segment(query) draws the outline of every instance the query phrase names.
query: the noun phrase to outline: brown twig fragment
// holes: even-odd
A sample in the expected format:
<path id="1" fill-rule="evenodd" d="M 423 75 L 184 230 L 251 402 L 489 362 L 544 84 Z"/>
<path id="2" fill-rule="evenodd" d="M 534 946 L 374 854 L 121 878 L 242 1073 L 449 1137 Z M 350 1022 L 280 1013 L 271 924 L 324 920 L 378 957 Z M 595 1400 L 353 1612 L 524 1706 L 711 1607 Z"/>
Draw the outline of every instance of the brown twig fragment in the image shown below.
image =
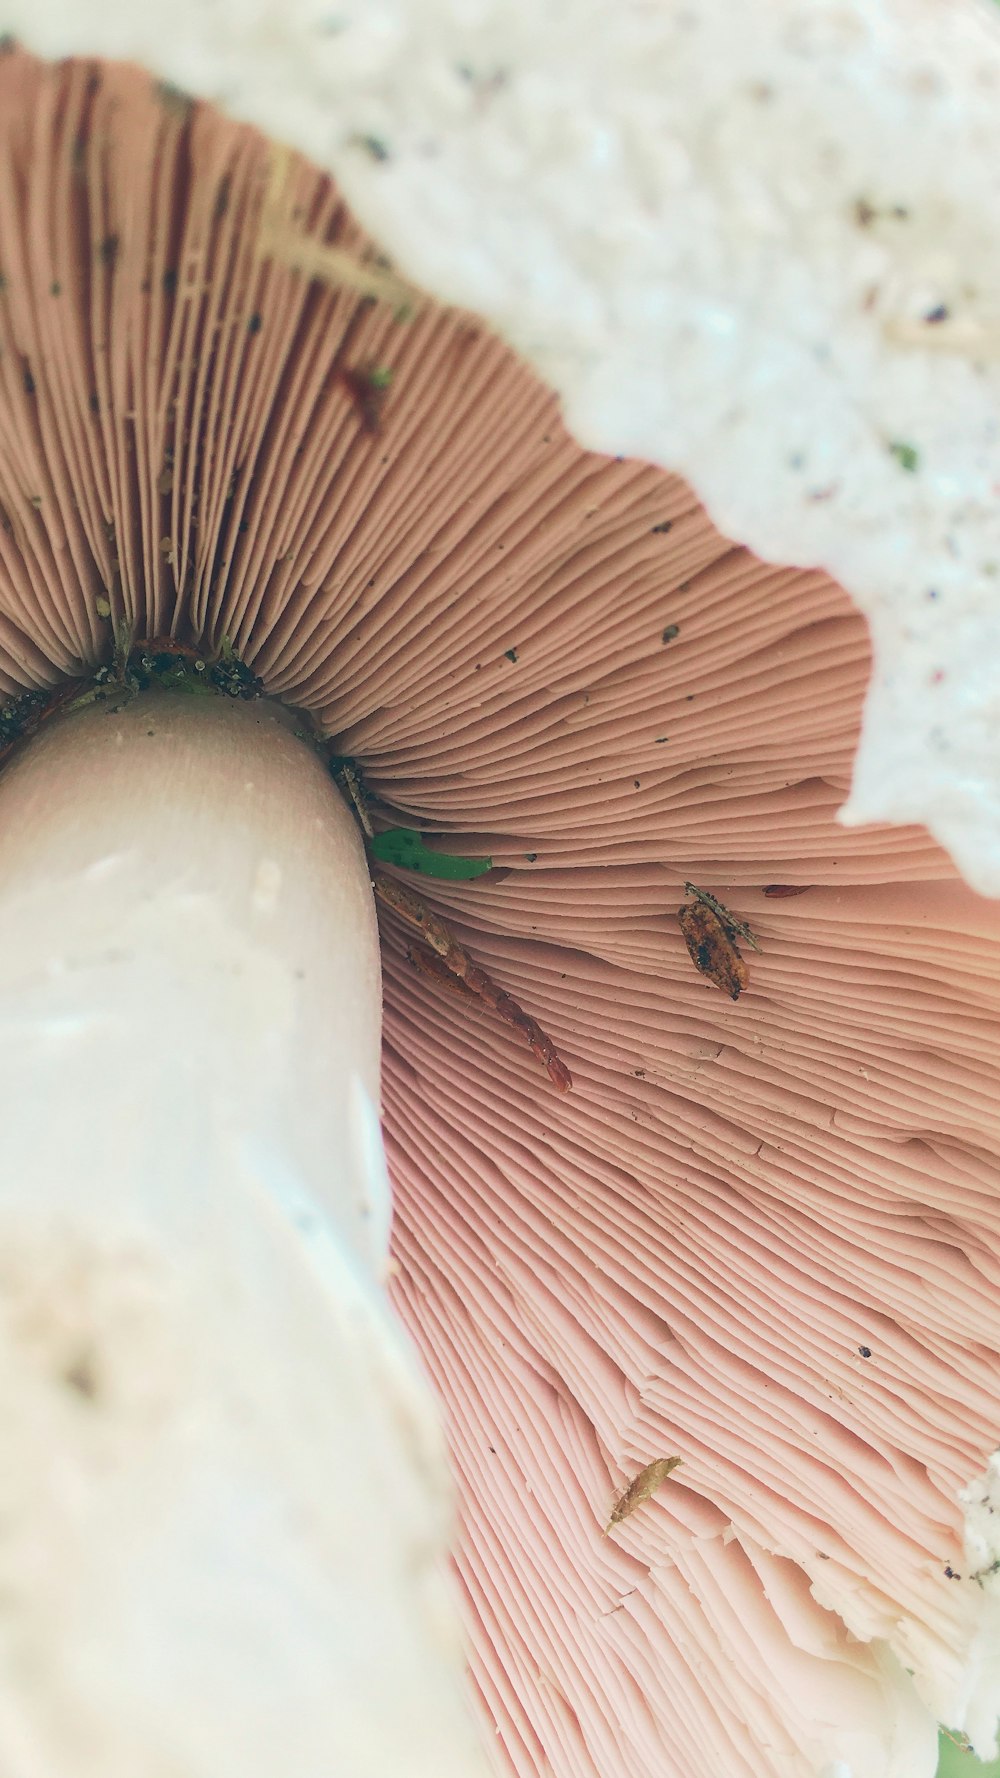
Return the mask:
<path id="1" fill-rule="evenodd" d="M 396 879 L 377 873 L 372 878 L 375 894 L 409 926 L 418 931 L 432 953 L 440 958 L 445 968 L 513 1028 L 524 1036 L 532 1052 L 545 1068 L 554 1085 L 563 1093 L 572 1087 L 572 1078 L 551 1040 L 532 1017 L 483 970 L 454 938 L 443 921 L 430 910 L 419 896 Z M 418 968 L 425 969 L 418 952 L 412 959 Z"/>
<path id="2" fill-rule="evenodd" d="M 469 986 L 467 982 L 452 973 L 442 958 L 423 944 L 414 943 L 406 948 L 406 958 L 416 970 L 436 981 L 442 986 L 468 1001 L 477 1001 L 481 998 Z"/>

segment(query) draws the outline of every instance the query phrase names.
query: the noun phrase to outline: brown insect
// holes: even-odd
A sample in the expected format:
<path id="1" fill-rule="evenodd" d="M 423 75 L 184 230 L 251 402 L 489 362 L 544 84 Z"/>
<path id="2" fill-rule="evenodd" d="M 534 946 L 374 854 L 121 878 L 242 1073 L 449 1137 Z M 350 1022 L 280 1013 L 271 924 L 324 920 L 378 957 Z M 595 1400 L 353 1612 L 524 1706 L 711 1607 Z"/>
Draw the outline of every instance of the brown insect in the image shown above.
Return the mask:
<path id="1" fill-rule="evenodd" d="M 572 1078 L 551 1040 L 532 1017 L 483 970 L 454 938 L 446 926 L 409 887 L 377 871 L 372 878 L 374 891 L 380 900 L 421 936 L 426 945 L 411 947 L 410 958 L 416 967 L 440 980 L 444 970 L 461 984 L 459 989 L 477 996 L 505 1022 L 524 1036 L 532 1052 L 545 1068 L 554 1085 L 564 1093 L 572 1088 Z"/>
<path id="2" fill-rule="evenodd" d="M 730 914 L 723 904 L 692 883 L 685 883 L 685 891 L 695 899 L 680 906 L 677 917 L 690 955 L 697 969 L 734 1000 L 749 984 L 749 971 L 736 942 L 740 936 L 756 951 L 760 948 L 750 928 Z"/>
<path id="3" fill-rule="evenodd" d="M 604 1535 L 629 1516 L 658 1489 L 671 1473 L 682 1461 L 680 1457 L 675 1457 L 656 1459 L 644 1467 L 633 1479 L 614 1503 Z"/>

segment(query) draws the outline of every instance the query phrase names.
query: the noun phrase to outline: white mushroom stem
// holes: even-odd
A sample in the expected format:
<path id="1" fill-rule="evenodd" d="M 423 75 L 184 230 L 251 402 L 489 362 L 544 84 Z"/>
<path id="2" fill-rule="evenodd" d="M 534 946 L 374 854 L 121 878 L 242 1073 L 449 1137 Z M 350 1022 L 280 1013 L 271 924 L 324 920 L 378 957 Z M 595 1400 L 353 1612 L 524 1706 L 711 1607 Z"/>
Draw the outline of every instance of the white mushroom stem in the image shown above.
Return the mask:
<path id="1" fill-rule="evenodd" d="M 461 1651 L 443 1558 L 452 1510 L 434 1405 L 384 1297 L 390 1203 L 376 1114 L 380 1012 L 378 939 L 364 854 L 354 822 L 319 761 L 278 711 L 216 699 L 152 693 L 114 714 L 94 707 L 47 726 L 0 775 L 0 1594 L 0 1767 L 7 1778 L 331 1778 L 473 1778 L 482 1770 L 461 1687 Z"/>

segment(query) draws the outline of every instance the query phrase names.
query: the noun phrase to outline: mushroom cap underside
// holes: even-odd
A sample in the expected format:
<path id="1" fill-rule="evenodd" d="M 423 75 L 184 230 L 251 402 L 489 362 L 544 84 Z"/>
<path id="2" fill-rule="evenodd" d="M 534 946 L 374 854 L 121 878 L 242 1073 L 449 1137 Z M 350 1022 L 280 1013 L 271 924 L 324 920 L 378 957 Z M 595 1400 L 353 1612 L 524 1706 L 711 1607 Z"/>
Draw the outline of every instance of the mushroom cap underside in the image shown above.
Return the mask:
<path id="1" fill-rule="evenodd" d="M 420 885 L 469 951 L 554 1035 L 577 1085 L 560 1101 L 505 1026 L 410 966 L 399 926 L 384 922 L 386 1137 L 397 1193 L 398 1300 L 444 1397 L 462 1501 L 461 1550 L 474 1673 L 510 1770 L 580 1777 L 686 1769 L 691 1745 L 726 1774 L 818 1771 L 834 1747 L 863 1774 L 933 1770 L 933 1720 L 990 1728 L 1000 1685 L 976 1653 L 989 1631 L 993 1578 L 965 1560 L 959 1497 L 993 1446 L 1000 1264 L 995 1080 L 1000 963 L 995 906 L 973 895 L 921 829 L 838 828 L 870 658 L 863 620 L 823 574 L 770 568 L 719 536 L 682 482 L 648 465 L 584 453 L 564 432 L 554 399 L 475 318 L 420 302 L 410 315 L 295 269 L 264 228 L 276 163 L 263 138 L 123 67 L 75 62 L 51 68 L 15 51 L 0 58 L 0 379 L 0 683 L 8 694 L 87 674 L 111 652 L 106 606 L 142 634 L 235 648 L 275 695 L 311 711 L 393 820 L 451 852 L 489 856 L 493 872 L 470 883 Z M 738 1002 L 693 969 L 676 918 L 690 882 L 721 899 L 760 941 Z M 375 256 L 329 179 L 296 160 L 278 195 L 287 233 L 371 265 Z M 654 1496 L 605 1537 L 611 1503 L 648 1462 L 682 1459 Z"/>

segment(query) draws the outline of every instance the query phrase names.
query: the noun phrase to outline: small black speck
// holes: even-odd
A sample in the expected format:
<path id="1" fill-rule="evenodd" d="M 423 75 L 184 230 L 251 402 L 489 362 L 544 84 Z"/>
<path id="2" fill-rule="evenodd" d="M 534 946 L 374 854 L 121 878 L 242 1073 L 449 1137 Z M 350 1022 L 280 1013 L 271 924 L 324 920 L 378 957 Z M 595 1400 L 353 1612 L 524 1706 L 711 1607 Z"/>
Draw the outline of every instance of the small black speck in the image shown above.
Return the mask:
<path id="1" fill-rule="evenodd" d="M 633 780 L 634 789 L 635 788 L 637 789 L 641 787 L 641 781 L 637 778 Z"/>
<path id="2" fill-rule="evenodd" d="M 53 281 L 50 285 L 50 294 L 54 297 L 61 295 L 61 284 L 57 281 Z"/>
<path id="3" fill-rule="evenodd" d="M 496 1448 L 489 1444 L 488 1449 L 491 1454 L 496 1454 Z"/>
<path id="4" fill-rule="evenodd" d="M 679 627 L 676 623 L 666 626 L 662 633 L 661 640 L 663 644 L 667 644 L 679 634 Z"/>
<path id="5" fill-rule="evenodd" d="M 29 368 L 25 368 L 24 372 L 23 381 L 24 390 L 29 396 L 33 396 L 36 392 L 36 385 L 32 374 Z"/>
<path id="6" fill-rule="evenodd" d="M 858 1347 L 859 1355 L 863 1358 L 867 1359 L 872 1356 L 871 1349 L 864 1345 Z"/>
<path id="7" fill-rule="evenodd" d="M 91 393 L 89 397 L 89 408 L 95 415 L 100 413 L 100 405 L 98 397 L 96 393 Z"/>
<path id="8" fill-rule="evenodd" d="M 103 239 L 100 246 L 100 258 L 105 265 L 110 266 L 114 264 L 117 257 L 120 242 L 118 234 L 110 234 Z"/>
<path id="9" fill-rule="evenodd" d="M 193 108 L 193 100 L 184 90 L 167 81 L 157 83 L 156 96 L 165 107 L 181 116 L 186 118 Z"/>
<path id="10" fill-rule="evenodd" d="M 151 729 L 146 731 L 148 737 L 153 737 L 156 731 Z"/>
<path id="11" fill-rule="evenodd" d="M 83 1350 L 67 1364 L 62 1373 L 62 1378 L 65 1384 L 76 1393 L 88 1400 L 93 1400 L 97 1394 L 98 1386 L 97 1377 L 92 1352 Z"/>
<path id="12" fill-rule="evenodd" d="M 669 738 L 665 736 L 655 737 L 655 744 L 666 744 Z"/>
<path id="13" fill-rule="evenodd" d="M 633 1070 L 633 1075 L 637 1078 L 642 1079 L 646 1079 L 646 1070 L 642 1068 L 637 1068 Z"/>
<path id="14" fill-rule="evenodd" d="M 363 134 L 354 138 L 357 145 L 365 150 L 374 161 L 384 163 L 390 159 L 390 151 L 386 143 L 380 138 L 373 134 Z"/>
<path id="15" fill-rule="evenodd" d="M 178 276 L 176 268 L 169 268 L 163 273 L 162 283 L 162 287 L 165 294 L 172 296 L 176 292 L 178 280 Z"/>
<path id="16" fill-rule="evenodd" d="M 512 648 L 505 651 L 505 658 L 512 663 L 517 663 L 518 655 L 516 648 Z"/>
<path id="17" fill-rule="evenodd" d="M 961 1580 L 962 1576 L 952 1569 L 950 1565 L 945 1565 L 944 1572 L 945 1576 L 950 1579 L 956 1579 Z"/>
<path id="18" fill-rule="evenodd" d="M 904 471 L 911 473 L 916 472 L 919 466 L 919 453 L 914 445 L 905 441 L 889 441 L 888 448 L 890 454 L 894 456 Z"/>
<path id="19" fill-rule="evenodd" d="M 249 318 L 247 325 L 248 334 L 255 335 L 261 331 L 263 324 L 262 317 L 258 312 L 254 312 Z"/>
<path id="20" fill-rule="evenodd" d="M 535 852 L 529 852 L 524 855 L 527 861 L 534 862 L 537 858 L 538 854 Z"/>
<path id="21" fill-rule="evenodd" d="M 936 305 L 924 315 L 924 322 L 932 325 L 941 323 L 945 321 L 949 318 L 949 309 L 943 302 Z"/>
<path id="22" fill-rule="evenodd" d="M 668 520 L 654 525 L 650 528 L 653 534 L 666 534 L 671 530 L 673 521 Z"/>

